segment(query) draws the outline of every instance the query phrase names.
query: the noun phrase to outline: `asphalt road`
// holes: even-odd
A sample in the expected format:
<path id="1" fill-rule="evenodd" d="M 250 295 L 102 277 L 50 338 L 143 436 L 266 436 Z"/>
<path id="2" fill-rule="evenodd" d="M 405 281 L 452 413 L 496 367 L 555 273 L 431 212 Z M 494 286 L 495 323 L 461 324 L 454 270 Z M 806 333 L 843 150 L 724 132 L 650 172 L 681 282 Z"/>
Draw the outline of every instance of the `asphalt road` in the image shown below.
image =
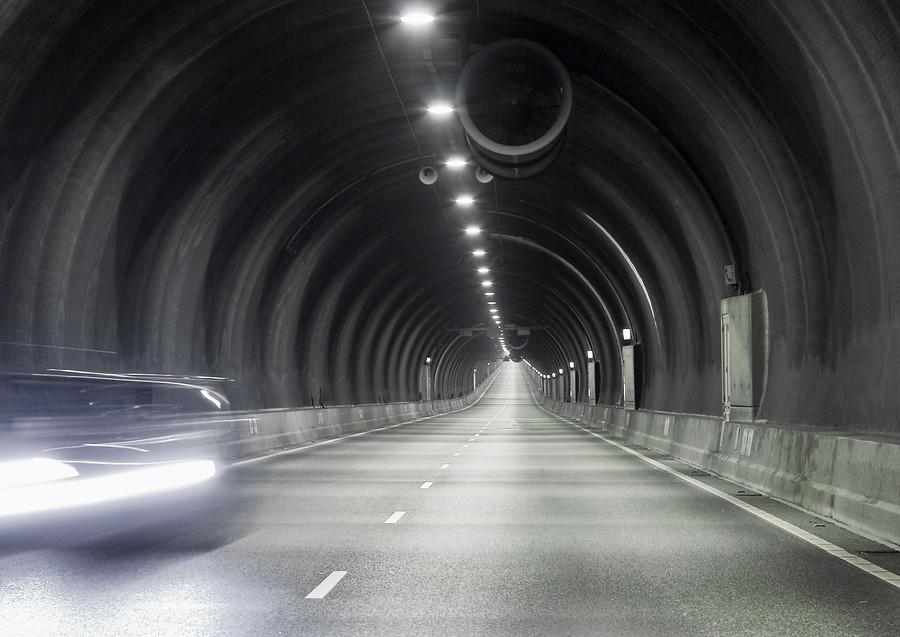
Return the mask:
<path id="1" fill-rule="evenodd" d="M 138 539 L 104 540 L 84 546 L 7 547 L 0 554 L 0 635 L 392 635 L 900 635 L 900 589 L 706 490 L 699 483 L 733 496 L 738 488 L 665 457 L 628 446 L 660 464 L 655 466 L 630 452 L 537 408 L 517 365 L 507 364 L 482 401 L 470 409 L 234 467 L 226 477 L 227 494 L 214 513 L 175 534 L 158 529 Z M 740 500 L 843 544 L 854 555 L 869 555 L 896 571 L 893 553 L 814 518 L 759 496 Z M 687 483 L 673 473 L 694 477 Z"/>

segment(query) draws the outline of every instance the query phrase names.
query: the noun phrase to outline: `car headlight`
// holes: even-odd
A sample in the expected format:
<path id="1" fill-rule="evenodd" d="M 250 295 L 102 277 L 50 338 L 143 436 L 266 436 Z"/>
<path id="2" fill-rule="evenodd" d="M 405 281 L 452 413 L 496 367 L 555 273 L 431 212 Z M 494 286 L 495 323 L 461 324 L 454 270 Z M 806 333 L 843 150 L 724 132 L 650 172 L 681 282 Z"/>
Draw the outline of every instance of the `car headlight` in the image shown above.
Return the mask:
<path id="1" fill-rule="evenodd" d="M 0 491 L 0 518 L 46 511 L 61 510 L 96 504 L 120 501 L 130 498 L 172 491 L 198 484 L 213 477 L 216 472 L 215 462 L 208 460 L 189 460 L 145 465 L 125 470 L 113 471 L 103 476 L 70 480 L 53 479 L 43 481 L 21 482 Z M 78 476 L 74 468 L 69 467 L 73 473 L 69 477 Z M 57 463 L 67 467 L 64 463 Z"/>
<path id="2" fill-rule="evenodd" d="M 20 460 L 0 462 L 0 489 L 43 483 L 78 476 L 78 471 L 70 465 L 48 458 L 33 458 Z"/>

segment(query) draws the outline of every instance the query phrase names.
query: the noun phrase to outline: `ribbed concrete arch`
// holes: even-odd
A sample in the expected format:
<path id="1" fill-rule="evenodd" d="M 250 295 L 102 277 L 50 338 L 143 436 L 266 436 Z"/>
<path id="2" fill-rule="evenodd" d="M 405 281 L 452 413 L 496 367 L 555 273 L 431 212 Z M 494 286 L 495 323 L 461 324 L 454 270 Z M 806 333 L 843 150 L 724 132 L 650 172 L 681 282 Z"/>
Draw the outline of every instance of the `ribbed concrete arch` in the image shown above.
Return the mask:
<path id="1" fill-rule="evenodd" d="M 577 362 L 578 369 L 584 371 L 587 363 L 586 353 L 589 348 L 594 352 L 594 360 L 600 364 L 603 382 L 598 389 L 598 395 L 609 398 L 614 403 L 621 376 L 620 349 L 615 329 L 604 320 L 590 324 L 585 324 L 577 304 L 590 302 L 590 297 L 583 288 L 573 287 L 571 281 L 558 276 L 562 272 L 557 272 L 557 276 L 549 276 L 537 282 L 518 278 L 511 281 L 509 298 L 512 306 L 523 306 L 531 300 L 533 311 L 530 315 L 512 313 L 511 320 L 519 325 L 537 327 L 526 337 L 514 337 L 513 341 L 515 354 L 524 358 L 547 373 L 551 373 L 561 367 L 568 367 L 568 361 Z"/>
<path id="2" fill-rule="evenodd" d="M 484 333 L 458 340 L 455 330 L 487 324 L 478 264 L 493 264 L 498 305 L 506 322 L 541 316 L 548 324 L 530 338 L 528 358 L 547 365 L 588 339 L 601 361 L 609 401 L 617 390 L 618 330 L 628 324 L 642 348 L 646 408 L 720 414 L 719 301 L 734 294 L 765 289 L 769 312 L 768 385 L 759 415 L 771 421 L 888 432 L 896 430 L 900 356 L 897 203 L 900 199 L 900 16 L 887 0 L 813 0 L 595 2 L 516 0 L 442 2 L 430 31 L 413 32 L 396 21 L 402 6 L 390 0 L 108 3 L 80 0 L 50 10 L 35 0 L 9 5 L 0 20 L 0 193 L 0 361 L 5 369 L 34 370 L 56 367 L 222 375 L 236 378 L 241 406 L 296 407 L 319 397 L 350 403 L 417 399 L 424 357 L 444 355 L 440 394 L 460 394 L 498 349 Z M 462 66 L 484 46 L 512 36 L 537 41 L 559 57 L 572 78 L 573 104 L 564 148 L 553 165 L 532 179 L 478 183 L 471 164 L 456 173 L 443 164 L 450 154 L 471 158 L 458 119 L 430 117 L 423 108 L 432 98 L 452 96 Z M 427 164 L 438 169 L 438 183 L 425 187 L 416 175 Z M 739 284 L 726 285 L 724 266 L 735 265 Z M 454 203 L 464 191 L 476 198 L 469 209 Z M 470 223 L 483 229 L 477 239 L 462 233 Z"/>

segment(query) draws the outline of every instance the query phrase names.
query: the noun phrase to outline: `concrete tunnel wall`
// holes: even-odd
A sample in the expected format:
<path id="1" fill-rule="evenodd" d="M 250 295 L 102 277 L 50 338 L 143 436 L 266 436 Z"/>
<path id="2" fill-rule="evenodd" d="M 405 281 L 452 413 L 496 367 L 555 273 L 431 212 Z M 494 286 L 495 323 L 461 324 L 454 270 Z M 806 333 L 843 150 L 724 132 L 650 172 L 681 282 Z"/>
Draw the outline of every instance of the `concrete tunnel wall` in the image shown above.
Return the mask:
<path id="1" fill-rule="evenodd" d="M 479 46 L 504 37 L 527 37 L 548 46 L 570 70 L 575 98 L 564 150 L 552 167 L 531 180 L 494 182 L 478 192 L 507 321 L 540 326 L 515 353 L 548 372 L 574 361 L 582 371 L 590 348 L 601 366 L 599 401 L 616 405 L 621 391 L 620 330 L 629 326 L 641 348 L 641 409 L 720 416 L 719 300 L 761 288 L 768 294 L 769 357 L 759 419 L 776 425 L 891 434 L 900 433 L 900 318 L 900 215 L 900 17 L 887 0 L 797 0 L 641 3 L 483 2 L 477 18 L 463 3 L 447 3 L 447 27 L 429 42 L 437 72 L 424 69 L 421 43 L 396 30 L 392 2 L 359 2 L 115 3 L 81 0 L 53 7 L 29 0 L 8 5 L 0 18 L 0 363 L 9 370 L 65 368 L 221 375 L 237 379 L 236 405 L 246 409 L 298 408 L 319 401 L 341 404 L 411 401 L 419 397 L 422 360 L 446 353 L 434 393 L 446 398 L 469 392 L 472 369 L 503 355 L 484 330 L 462 339 L 457 329 L 488 326 L 461 225 L 477 214 L 454 209 L 445 176 L 430 190 L 415 179 L 418 169 L 444 152 L 447 138 L 464 139 L 428 121 L 419 108 L 439 80 L 449 94 L 460 65 Z M 466 43 L 455 61 L 437 54 L 446 39 Z M 734 263 L 739 282 L 727 285 L 722 268 Z"/>

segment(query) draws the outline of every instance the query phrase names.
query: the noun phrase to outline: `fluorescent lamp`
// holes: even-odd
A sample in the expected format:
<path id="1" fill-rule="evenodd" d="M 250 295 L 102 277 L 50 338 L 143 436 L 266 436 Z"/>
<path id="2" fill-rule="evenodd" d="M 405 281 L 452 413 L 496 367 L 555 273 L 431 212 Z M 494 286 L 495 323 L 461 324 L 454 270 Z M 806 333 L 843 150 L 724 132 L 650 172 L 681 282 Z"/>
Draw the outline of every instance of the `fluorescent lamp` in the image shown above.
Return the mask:
<path id="1" fill-rule="evenodd" d="M 461 168 L 465 166 L 467 162 L 463 159 L 458 157 L 453 157 L 448 159 L 445 163 L 445 165 L 451 168 Z"/>
<path id="2" fill-rule="evenodd" d="M 485 250 L 479 249 L 472 251 L 472 255 L 478 257 L 485 256 L 486 253 Z"/>
<path id="3" fill-rule="evenodd" d="M 470 226 L 465 228 L 465 233 L 468 235 L 475 235 L 479 234 L 481 231 L 480 227 L 474 226 Z"/>
<path id="4" fill-rule="evenodd" d="M 462 195 L 455 200 L 458 205 L 468 206 L 474 204 L 474 198 L 467 195 Z"/>

